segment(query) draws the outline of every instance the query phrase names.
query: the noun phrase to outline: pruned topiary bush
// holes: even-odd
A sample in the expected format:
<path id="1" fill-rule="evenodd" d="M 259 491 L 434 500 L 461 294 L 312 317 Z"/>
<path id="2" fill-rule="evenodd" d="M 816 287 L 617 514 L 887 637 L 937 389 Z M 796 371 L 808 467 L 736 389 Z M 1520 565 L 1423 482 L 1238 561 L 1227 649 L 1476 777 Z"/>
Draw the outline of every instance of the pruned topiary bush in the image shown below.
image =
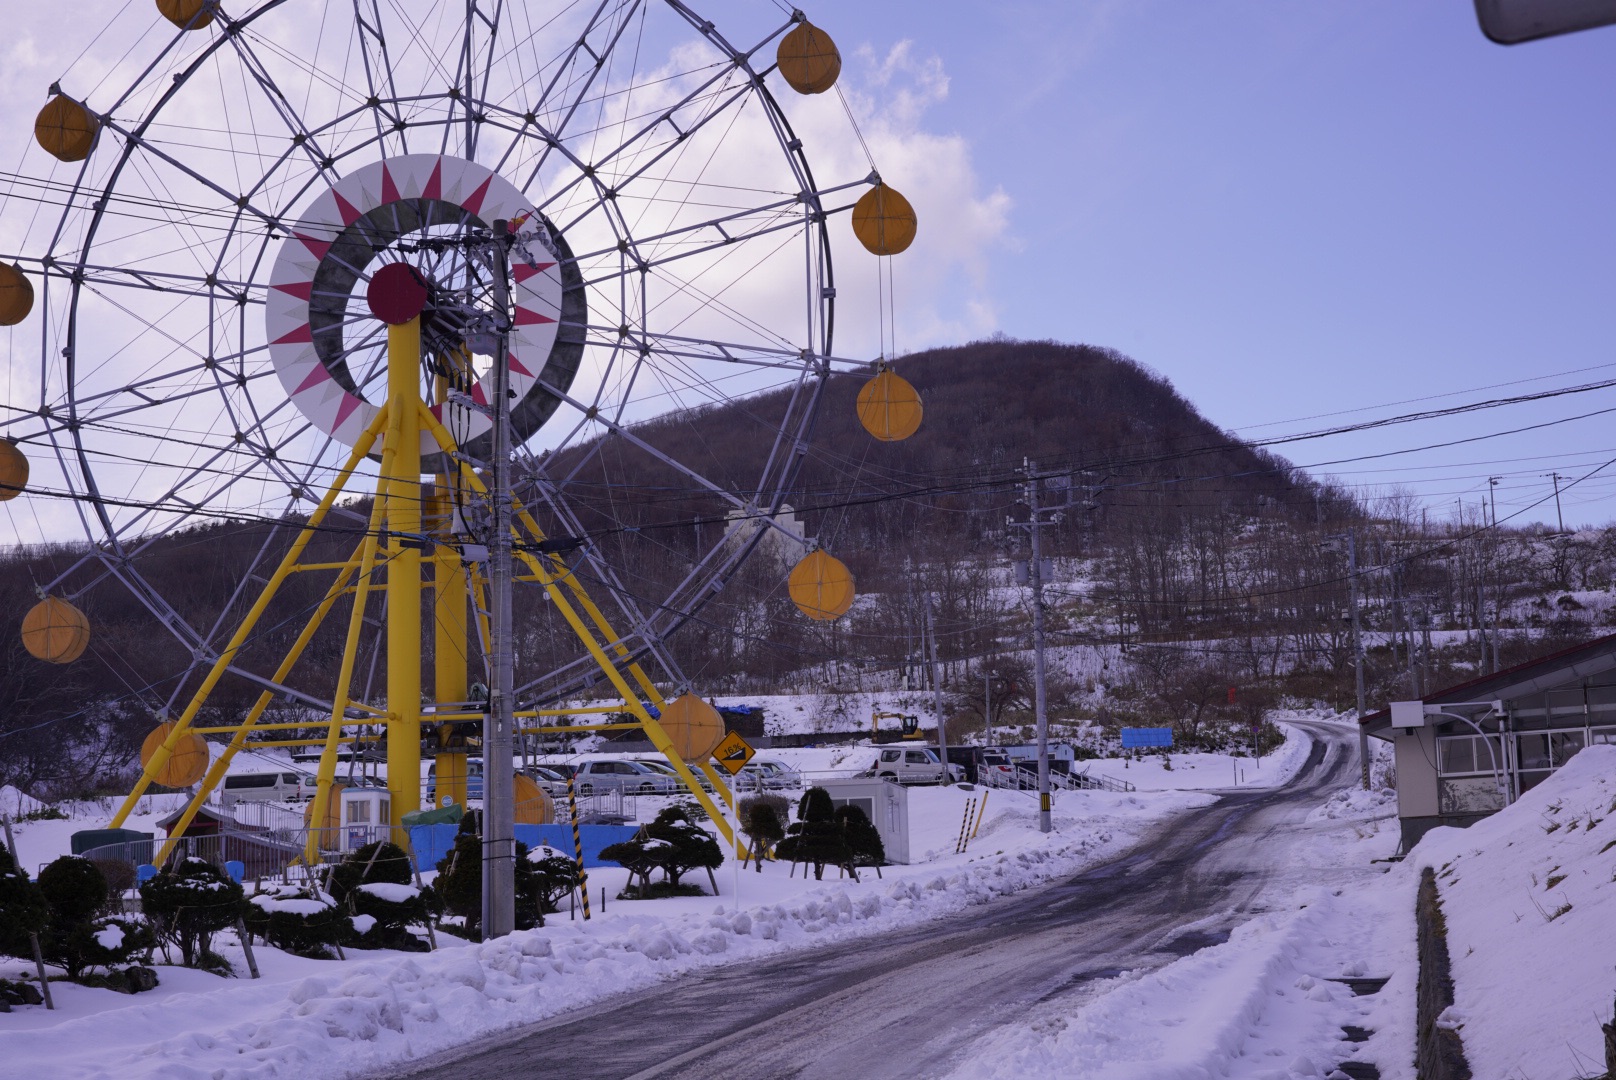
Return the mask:
<path id="1" fill-rule="evenodd" d="M 446 923 L 439 923 L 443 928 L 475 940 L 481 937 L 482 874 L 482 841 L 478 832 L 481 814 L 468 812 L 461 824 L 453 847 L 437 864 L 438 874 L 431 889 L 442 909 L 462 920 L 459 927 Z M 525 844 L 515 841 L 515 929 L 529 929 L 541 924 L 542 918 L 539 909 L 540 885 Z"/>
<path id="2" fill-rule="evenodd" d="M 824 867 L 830 865 L 852 870 L 852 856 L 841 826 L 836 819 L 834 804 L 825 788 L 811 787 L 804 793 L 798 808 L 799 821 L 791 825 L 785 836 L 775 847 L 777 858 L 812 866 L 816 880 L 822 879 Z"/>
<path id="3" fill-rule="evenodd" d="M 861 808 L 848 804 L 837 808 L 835 816 L 842 829 L 844 839 L 850 853 L 852 867 L 875 867 L 879 877 L 879 868 L 887 864 L 882 837 Z"/>
<path id="4" fill-rule="evenodd" d="M 778 812 L 774 806 L 759 799 L 748 799 L 741 802 L 743 830 L 748 839 L 751 857 L 758 873 L 762 873 L 762 863 L 785 834 L 783 822 L 784 804 Z M 782 804 L 787 801 L 778 796 L 771 796 Z"/>
<path id="5" fill-rule="evenodd" d="M 559 902 L 580 886 L 582 877 L 578 863 L 574 858 L 547 846 L 542 845 L 527 852 L 525 861 L 529 864 L 537 902 L 537 925 L 544 926 L 544 915 L 559 911 Z"/>
<path id="6" fill-rule="evenodd" d="M 630 889 L 638 879 L 639 886 L 632 894 L 626 889 L 621 898 L 650 898 L 661 895 L 701 893 L 681 883 L 682 875 L 696 869 L 713 870 L 722 864 L 724 857 L 722 849 L 713 835 L 694 823 L 680 806 L 665 807 L 652 822 L 642 827 L 633 839 L 606 847 L 601 853 L 602 859 L 617 862 L 630 871 Z M 659 869 L 663 872 L 664 882 L 653 884 L 651 874 Z"/>
<path id="7" fill-rule="evenodd" d="M 6 848 L 0 844 L 0 954 L 25 958 L 33 955 L 29 935 L 41 932 L 48 922 L 49 908 L 38 884 L 34 882 L 19 868 Z"/>
<path id="8" fill-rule="evenodd" d="M 426 926 L 431 916 L 431 896 L 413 884 L 414 876 L 410 856 L 400 847 L 390 842 L 378 841 L 361 847 L 333 868 L 330 880 L 331 893 L 351 916 L 355 936 L 352 943 L 361 948 L 390 948 L 411 951 L 425 951 L 428 945 L 409 931 L 410 926 Z"/>
<path id="9" fill-rule="evenodd" d="M 42 952 L 47 960 L 62 967 L 70 979 L 79 980 L 89 968 L 123 963 L 145 939 L 143 935 L 104 918 L 109 898 L 106 878 L 96 864 L 80 856 L 67 855 L 56 859 L 40 872 L 39 888 L 49 908 L 49 920 L 41 939 Z"/>
<path id="10" fill-rule="evenodd" d="M 314 886 L 271 883 L 261 887 L 250 899 L 245 918 L 247 928 L 273 946 L 293 954 L 315 959 L 332 959 L 351 931 L 347 915 L 336 903 L 333 897 Z"/>
<path id="11" fill-rule="evenodd" d="M 169 946 L 178 947 L 184 965 L 226 974 L 233 973 L 227 960 L 211 951 L 212 937 L 244 916 L 247 905 L 242 887 L 222 870 L 198 858 L 192 857 L 171 862 L 140 887 L 143 911 L 166 954 Z"/>

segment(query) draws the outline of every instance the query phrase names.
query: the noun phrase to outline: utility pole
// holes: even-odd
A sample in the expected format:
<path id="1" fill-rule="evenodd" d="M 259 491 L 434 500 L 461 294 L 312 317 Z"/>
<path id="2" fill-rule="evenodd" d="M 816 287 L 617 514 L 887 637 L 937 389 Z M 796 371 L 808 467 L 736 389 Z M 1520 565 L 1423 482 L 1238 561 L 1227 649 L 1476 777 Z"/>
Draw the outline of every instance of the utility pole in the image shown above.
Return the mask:
<path id="1" fill-rule="evenodd" d="M 1024 472 L 1027 478 L 1026 498 L 1030 513 L 1027 523 L 1009 522 L 1013 527 L 1024 527 L 1029 531 L 1030 557 L 1028 581 L 1033 593 L 1033 626 L 1035 661 L 1035 710 L 1038 754 L 1039 816 L 1039 830 L 1044 833 L 1052 832 L 1051 795 L 1049 772 L 1043 586 L 1043 569 L 1041 529 L 1060 520 L 1059 510 L 1046 511 L 1039 503 L 1040 480 L 1031 462 L 1024 459 Z M 1046 512 L 1052 512 L 1052 517 L 1048 521 L 1042 516 Z"/>
<path id="2" fill-rule="evenodd" d="M 1491 526 L 1495 529 L 1497 525 L 1496 506 L 1496 488 L 1501 481 L 1501 477 L 1493 476 L 1488 477 L 1489 489 L 1489 499 L 1491 510 Z"/>
<path id="3" fill-rule="evenodd" d="M 948 748 L 941 688 L 941 671 L 938 658 L 938 645 L 934 619 L 932 595 L 928 591 L 926 599 L 927 630 L 930 640 L 931 663 L 939 759 L 942 764 L 942 783 L 945 787 L 950 781 L 950 772 L 948 766 Z"/>
<path id="4" fill-rule="evenodd" d="M 1337 535 L 1328 539 L 1346 539 L 1347 547 L 1351 621 L 1355 669 L 1357 729 L 1361 768 L 1361 783 L 1364 790 L 1368 790 L 1371 783 L 1370 754 L 1367 732 L 1362 722 L 1366 713 L 1365 686 L 1363 664 L 1364 654 L 1362 645 L 1355 533 L 1355 529 L 1349 529 L 1346 533 Z"/>
<path id="5" fill-rule="evenodd" d="M 1558 485 L 1559 480 L 1563 478 L 1559 473 L 1555 472 L 1547 475 L 1552 479 L 1554 487 L 1554 495 L 1556 504 L 1558 532 L 1563 534 L 1565 532 L 1561 507 L 1560 493 Z"/>
<path id="6" fill-rule="evenodd" d="M 493 221 L 492 266 L 497 344 L 493 368 L 494 377 L 492 450 L 491 533 L 489 542 L 491 689 L 484 724 L 482 935 L 485 941 L 511 934 L 515 928 L 513 734 L 514 655 L 511 610 L 512 566 L 510 460 L 509 332 L 511 327 L 509 296 L 509 264 L 510 232 L 506 220 Z"/>
<path id="7" fill-rule="evenodd" d="M 984 747 L 993 745 L 991 703 L 991 686 L 992 676 L 991 672 L 984 670 L 984 677 Z"/>
<path id="8" fill-rule="evenodd" d="M 1348 546 L 1348 564 L 1355 670 L 1356 704 L 1358 724 L 1358 737 L 1361 766 L 1361 781 L 1363 789 L 1368 791 L 1371 781 L 1368 737 L 1363 721 L 1366 711 L 1363 660 L 1364 656 L 1361 638 L 1360 611 L 1355 536 L 1355 530 L 1349 529 L 1347 534 Z"/>

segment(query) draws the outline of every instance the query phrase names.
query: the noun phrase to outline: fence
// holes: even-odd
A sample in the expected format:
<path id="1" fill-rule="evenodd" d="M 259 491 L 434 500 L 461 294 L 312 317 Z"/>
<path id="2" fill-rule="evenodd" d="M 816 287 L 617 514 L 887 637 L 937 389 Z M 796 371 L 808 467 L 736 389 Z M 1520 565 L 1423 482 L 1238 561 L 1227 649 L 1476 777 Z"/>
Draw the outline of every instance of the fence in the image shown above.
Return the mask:
<path id="1" fill-rule="evenodd" d="M 1084 772 L 1066 773 L 1051 770 L 1049 777 L 1052 790 L 1102 790 L 1121 793 L 1136 790 L 1131 783 L 1100 774 Z M 1002 789 L 1033 791 L 1038 791 L 1037 769 L 1017 766 L 1013 768 L 986 768 L 978 770 L 978 780 L 983 786 Z"/>

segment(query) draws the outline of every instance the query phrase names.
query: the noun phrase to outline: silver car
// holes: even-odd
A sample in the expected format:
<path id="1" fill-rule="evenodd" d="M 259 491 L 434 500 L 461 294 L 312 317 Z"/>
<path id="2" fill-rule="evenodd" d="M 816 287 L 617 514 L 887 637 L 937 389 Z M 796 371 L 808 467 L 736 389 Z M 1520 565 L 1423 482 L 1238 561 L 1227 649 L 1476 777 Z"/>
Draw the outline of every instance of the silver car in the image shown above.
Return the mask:
<path id="1" fill-rule="evenodd" d="M 646 767 L 673 780 L 677 788 L 683 789 L 684 782 L 672 765 L 665 761 L 650 759 L 635 759 L 636 763 Z M 711 783 L 699 769 L 694 766 L 690 766 L 691 772 L 703 790 L 710 792 L 714 789 Z"/>
<path id="2" fill-rule="evenodd" d="M 594 760 L 580 764 L 574 778 L 577 794 L 586 796 L 599 791 L 619 790 L 626 794 L 645 795 L 672 794 L 682 786 L 677 779 L 658 772 L 638 762 L 625 760 Z"/>

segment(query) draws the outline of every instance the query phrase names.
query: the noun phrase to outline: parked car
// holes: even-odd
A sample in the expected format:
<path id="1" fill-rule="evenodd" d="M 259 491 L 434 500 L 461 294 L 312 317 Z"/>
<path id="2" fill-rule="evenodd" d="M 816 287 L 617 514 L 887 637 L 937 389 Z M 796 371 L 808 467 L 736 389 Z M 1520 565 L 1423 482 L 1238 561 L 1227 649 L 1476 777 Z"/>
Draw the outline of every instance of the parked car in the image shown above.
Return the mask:
<path id="1" fill-rule="evenodd" d="M 590 795 L 597 791 L 618 790 L 628 794 L 642 794 L 647 795 L 672 794 L 682 787 L 676 779 L 658 772 L 639 762 L 627 760 L 591 760 L 580 764 L 574 777 L 576 790 L 579 795 Z"/>
<path id="2" fill-rule="evenodd" d="M 943 765 L 934 750 L 922 748 L 889 747 L 881 749 L 874 764 L 868 772 L 880 778 L 891 779 L 901 784 L 943 783 Z M 964 771 L 960 766 L 951 764 L 948 768 L 949 782 L 957 782 L 964 779 Z"/>
<path id="3" fill-rule="evenodd" d="M 466 766 L 466 800 L 481 800 L 483 796 L 483 763 L 481 758 L 467 758 Z M 426 791 L 426 804 L 430 807 L 437 807 L 436 787 L 437 762 L 434 761 L 428 768 Z"/>
<path id="4" fill-rule="evenodd" d="M 746 765 L 736 777 L 735 787 L 739 790 L 783 790 L 803 787 L 803 779 L 801 774 L 780 762 L 772 760 L 755 759 Z"/>
<path id="5" fill-rule="evenodd" d="M 568 776 L 551 766 L 535 766 L 528 766 L 525 770 L 537 784 L 553 798 L 565 798 L 567 790 Z"/>
<path id="6" fill-rule="evenodd" d="M 641 758 L 634 761 L 672 779 L 677 787 L 683 788 L 684 782 L 675 769 L 669 762 L 662 760 Z M 691 765 L 691 771 L 702 788 L 709 792 L 713 790 L 711 783 L 697 767 Z"/>
<path id="7" fill-rule="evenodd" d="M 240 802 L 287 802 L 300 801 L 312 796 L 314 785 L 311 781 L 306 786 L 300 774 L 289 772 L 257 772 L 226 775 L 221 786 L 219 799 L 221 806 L 228 807 Z"/>

